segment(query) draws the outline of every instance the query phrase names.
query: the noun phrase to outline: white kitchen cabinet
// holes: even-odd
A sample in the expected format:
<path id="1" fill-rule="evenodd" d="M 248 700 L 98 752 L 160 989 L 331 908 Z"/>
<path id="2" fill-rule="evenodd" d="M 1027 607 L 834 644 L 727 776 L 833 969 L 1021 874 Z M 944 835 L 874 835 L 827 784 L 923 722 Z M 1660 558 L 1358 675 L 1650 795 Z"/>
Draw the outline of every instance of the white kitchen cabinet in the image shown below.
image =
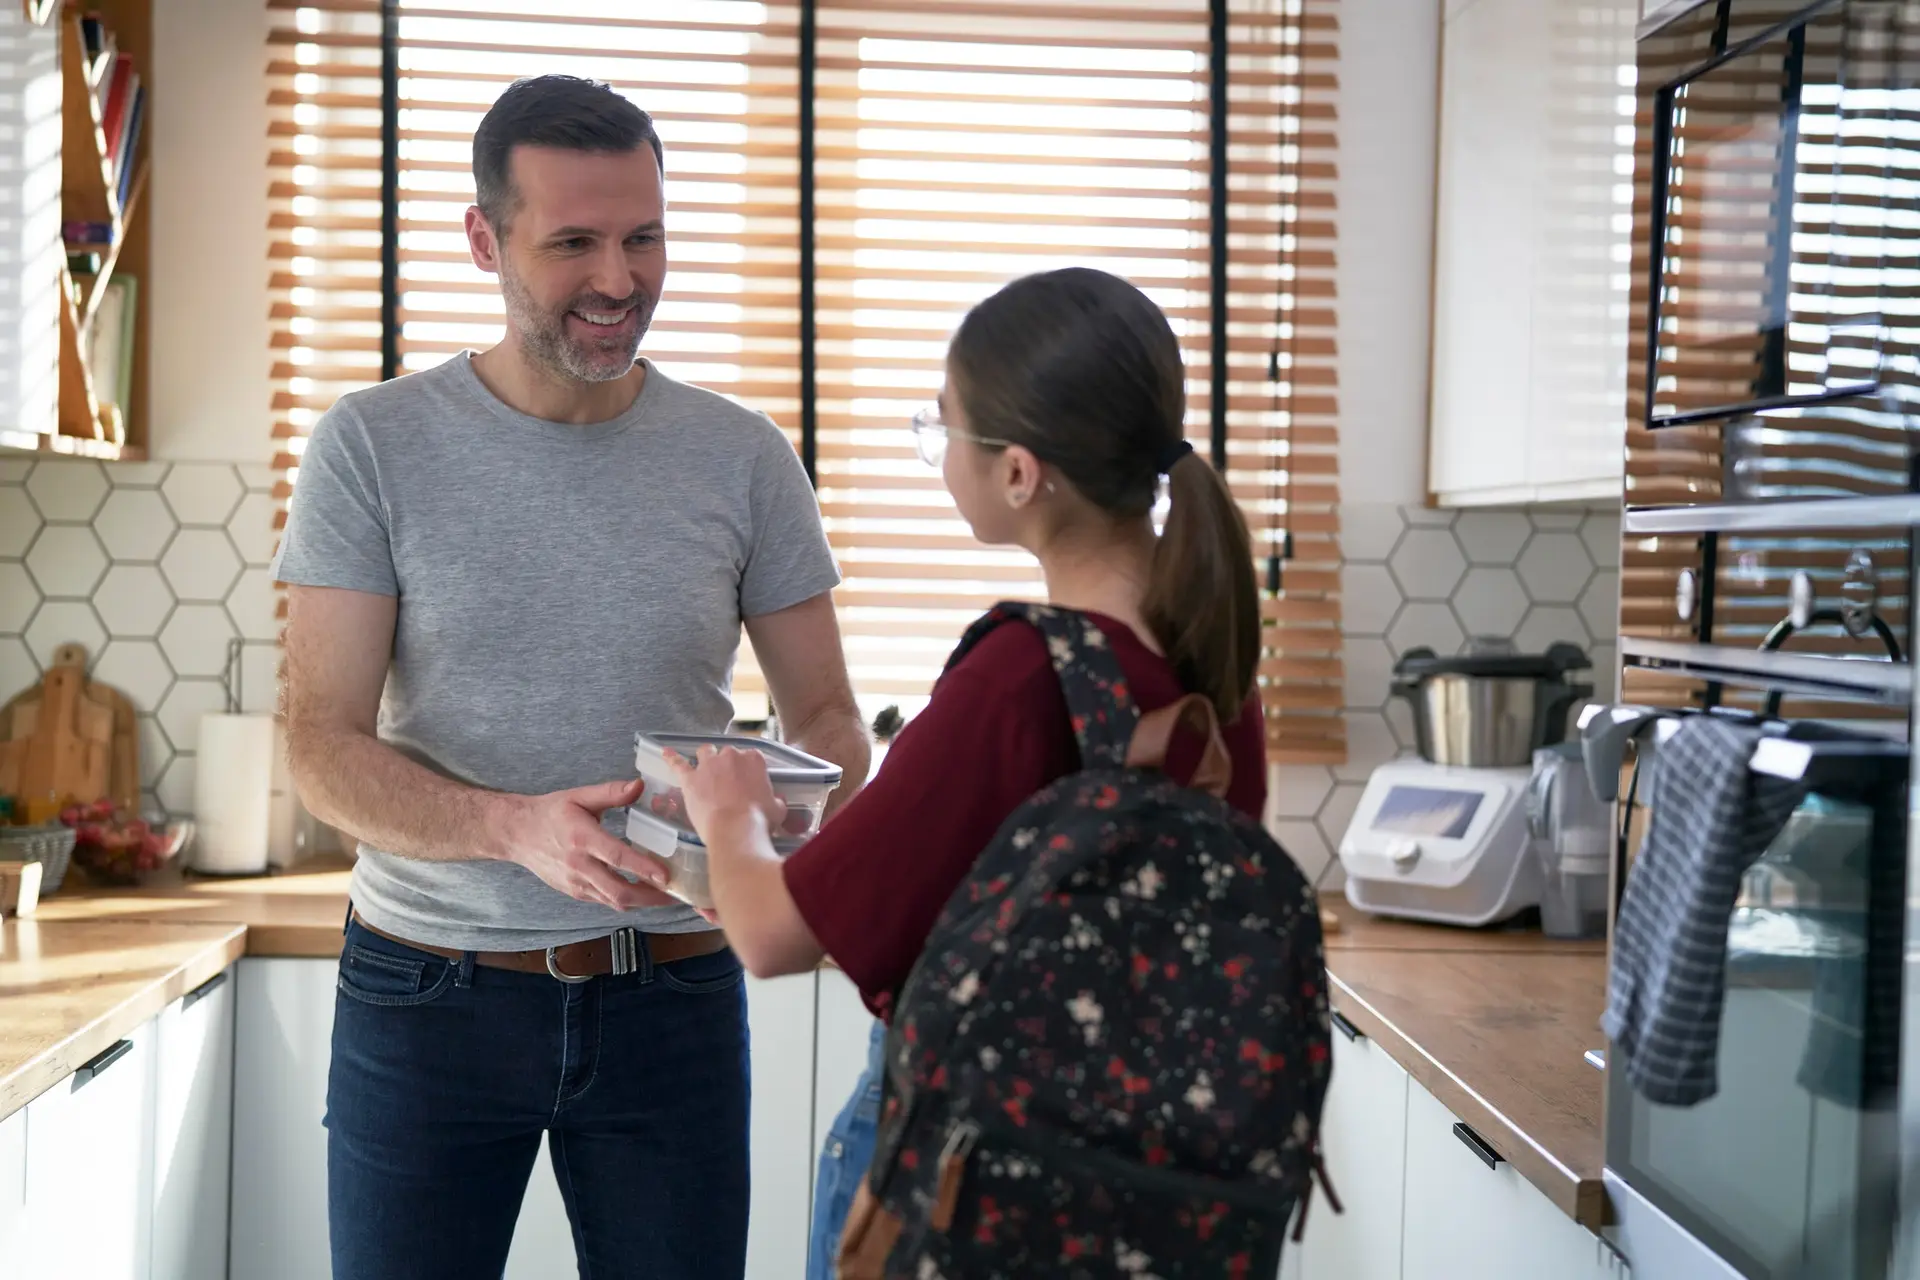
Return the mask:
<path id="1" fill-rule="evenodd" d="M 145 1280 L 150 1275 L 154 1197 L 153 1172 L 155 1025 L 149 1020 L 26 1107 L 25 1213 L 28 1221 L 23 1277 L 84 1277 L 88 1280 Z"/>
<path id="2" fill-rule="evenodd" d="M 857 986 L 838 968 L 819 971 L 819 1011 L 815 1070 L 814 1135 L 816 1152 L 825 1141 L 832 1124 L 863 1076 L 874 1018 L 859 998 Z"/>
<path id="3" fill-rule="evenodd" d="M 1503 1160 L 1490 1168 L 1454 1131 L 1457 1118 L 1423 1087 L 1409 1081 L 1405 1154 L 1406 1193 L 1401 1276 L 1406 1280 L 1617 1280 L 1625 1273 L 1617 1258 L 1594 1234 L 1578 1224 Z"/>
<path id="4" fill-rule="evenodd" d="M 336 964 L 330 960 L 248 959 L 238 969 L 230 1279 L 235 1280 L 328 1280 L 325 1099 L 334 1005 Z M 752 1199 L 748 1280 L 791 1280 L 806 1244 L 813 1159 L 815 978 L 810 974 L 767 981 L 747 980 L 752 1053 Z M 508 1280 L 546 1280 L 572 1272 L 572 1236 L 544 1148 L 532 1173 L 507 1271 Z"/>
<path id="5" fill-rule="evenodd" d="M 1474 0 L 1448 7 L 1443 22 L 1428 483 L 1442 505 L 1461 506 L 1618 498 L 1622 485 L 1632 156 L 1631 73 L 1638 0 Z"/>
<path id="6" fill-rule="evenodd" d="M 26 1211 L 27 1111 L 23 1108 L 0 1120 L 0 1260 L 25 1257 L 27 1216 Z"/>
<path id="7" fill-rule="evenodd" d="M 752 1044 L 752 1115 L 751 1120 L 752 1196 L 746 1280 L 793 1280 L 803 1268 L 809 1231 L 814 1163 L 815 1034 L 817 975 L 809 973 L 766 980 L 748 979 L 747 992 Z"/>
<path id="8" fill-rule="evenodd" d="M 224 972 L 168 1006 L 156 1020 L 152 1263 L 152 1280 L 201 1280 L 226 1276 L 232 1116 L 234 994 L 229 972 Z"/>
<path id="9" fill-rule="evenodd" d="M 326 1139 L 322 1126 L 334 1009 L 336 961 L 310 959 L 245 959 L 236 967 L 236 1016 L 229 1280 L 330 1280 L 327 1220 Z"/>
<path id="10" fill-rule="evenodd" d="M 1337 1215 L 1317 1189 L 1301 1243 L 1287 1245 L 1292 1261 L 1283 1253 L 1283 1275 L 1305 1280 L 1400 1280 L 1406 1169 L 1405 1156 L 1409 1077 L 1379 1046 L 1362 1034 L 1350 1039 L 1340 1031 L 1333 1038 L 1333 1075 L 1322 1117 L 1321 1144 L 1330 1180 L 1346 1211 Z"/>

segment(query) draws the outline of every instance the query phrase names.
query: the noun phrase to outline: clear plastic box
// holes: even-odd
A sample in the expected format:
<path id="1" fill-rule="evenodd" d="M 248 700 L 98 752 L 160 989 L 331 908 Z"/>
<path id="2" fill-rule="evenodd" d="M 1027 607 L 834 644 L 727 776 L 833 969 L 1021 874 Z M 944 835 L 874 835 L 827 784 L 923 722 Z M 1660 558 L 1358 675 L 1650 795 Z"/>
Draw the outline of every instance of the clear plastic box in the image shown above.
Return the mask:
<path id="1" fill-rule="evenodd" d="M 635 806 L 627 810 L 626 838 L 632 844 L 653 853 L 666 862 L 670 873 L 665 889 L 690 905 L 706 909 L 714 908 L 708 873 L 708 851 L 695 834 L 673 824 L 659 820 Z M 805 840 L 781 838 L 774 842 L 775 851 L 783 857 L 800 848 Z"/>
<path id="2" fill-rule="evenodd" d="M 747 736 L 656 733 L 635 734 L 635 762 L 646 788 L 634 807 L 651 816 L 685 831 L 688 825 L 681 793 L 668 759 L 670 752 L 691 763 L 701 746 L 732 747 L 759 751 L 766 759 L 774 792 L 787 804 L 787 815 L 775 835 L 779 838 L 803 839 L 818 830 L 828 798 L 841 781 L 841 768 L 781 743 Z"/>

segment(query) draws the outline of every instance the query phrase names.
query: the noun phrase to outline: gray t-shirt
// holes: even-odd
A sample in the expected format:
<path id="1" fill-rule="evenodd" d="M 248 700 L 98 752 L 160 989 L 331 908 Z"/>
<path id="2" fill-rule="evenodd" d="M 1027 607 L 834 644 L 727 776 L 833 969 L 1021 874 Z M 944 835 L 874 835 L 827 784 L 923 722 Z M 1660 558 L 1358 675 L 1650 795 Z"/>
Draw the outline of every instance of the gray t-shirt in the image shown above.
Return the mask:
<path id="1" fill-rule="evenodd" d="M 475 786 L 530 795 L 633 776 L 634 731 L 722 732 L 731 720 L 730 682 L 743 619 L 779 611 L 830 590 L 839 582 L 812 490 L 788 440 L 765 416 L 649 368 L 639 397 L 617 420 L 577 427 L 521 415 L 487 391 L 464 352 L 435 368 L 345 396 L 318 422 L 304 455 L 275 575 L 284 582 L 398 596 L 397 628 L 378 729 L 383 740 L 436 772 Z M 362 844 L 351 887 L 354 904 L 373 926 L 420 943 L 477 950 L 530 950 L 604 934 L 624 924 L 662 933 L 709 928 L 691 909 L 675 905 L 623 914 L 564 896 L 515 863 L 406 859 Z"/>

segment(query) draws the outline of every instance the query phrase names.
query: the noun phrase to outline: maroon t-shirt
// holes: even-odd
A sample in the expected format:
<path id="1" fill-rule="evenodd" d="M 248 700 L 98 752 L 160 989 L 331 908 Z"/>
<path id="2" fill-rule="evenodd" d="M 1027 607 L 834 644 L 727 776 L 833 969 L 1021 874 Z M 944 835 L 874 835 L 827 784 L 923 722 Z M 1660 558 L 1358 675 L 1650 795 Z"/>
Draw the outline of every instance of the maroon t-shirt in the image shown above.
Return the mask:
<path id="1" fill-rule="evenodd" d="M 1009 622 L 994 630 L 938 683 L 927 707 L 899 733 L 875 779 L 784 865 L 785 880 L 800 912 L 822 947 L 855 983 L 868 1007 L 883 1018 L 916 961 L 941 910 L 1008 816 L 1039 789 L 1081 766 L 1062 692 L 1041 633 L 1024 623 Z M 1258 819 L 1266 796 L 1264 723 L 1257 692 L 1223 733 L 1235 767 L 1226 800 Z M 1126 625 L 1094 614 L 1127 676 L 1136 705 L 1147 712 L 1169 704 L 1185 694 L 1169 661 L 1147 649 Z M 1199 743 L 1177 741 L 1167 768 L 1175 777 L 1187 777 L 1197 760 Z"/>

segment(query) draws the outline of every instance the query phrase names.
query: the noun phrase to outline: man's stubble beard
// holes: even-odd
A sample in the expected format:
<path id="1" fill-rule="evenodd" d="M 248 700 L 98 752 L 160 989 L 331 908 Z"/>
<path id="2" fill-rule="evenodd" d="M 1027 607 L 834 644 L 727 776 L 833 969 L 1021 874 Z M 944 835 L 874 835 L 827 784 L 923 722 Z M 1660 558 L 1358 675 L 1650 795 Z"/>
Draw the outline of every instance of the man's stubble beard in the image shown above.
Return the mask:
<path id="1" fill-rule="evenodd" d="M 556 377 L 583 383 L 609 382 L 624 376 L 632 369 L 640 343 L 648 331 L 657 300 L 641 294 L 625 299 L 610 299 L 598 294 L 577 296 L 555 313 L 544 312 L 503 257 L 500 267 L 500 279 L 506 312 L 528 357 Z M 624 350 L 610 349 L 603 343 L 588 345 L 569 337 L 565 327 L 566 315 L 575 309 L 613 311 L 626 309 L 630 304 L 637 311 L 639 322 L 630 341 L 622 343 Z"/>

